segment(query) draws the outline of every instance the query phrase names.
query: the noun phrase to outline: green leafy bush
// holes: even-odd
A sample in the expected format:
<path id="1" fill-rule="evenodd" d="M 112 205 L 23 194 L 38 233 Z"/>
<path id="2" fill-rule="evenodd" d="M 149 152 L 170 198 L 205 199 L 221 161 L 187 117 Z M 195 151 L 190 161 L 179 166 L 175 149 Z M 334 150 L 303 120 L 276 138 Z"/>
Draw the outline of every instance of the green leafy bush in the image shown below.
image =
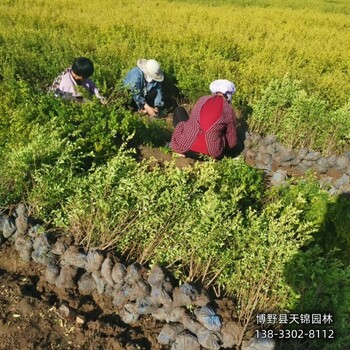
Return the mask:
<path id="1" fill-rule="evenodd" d="M 253 130 L 263 134 L 271 133 L 276 135 L 288 145 L 291 147 L 306 147 L 311 149 L 320 150 L 327 153 L 336 149 L 339 151 L 347 149 L 350 129 L 350 123 L 348 117 L 345 121 L 345 116 L 348 112 L 348 107 L 344 107 L 336 111 L 330 111 L 325 101 L 315 95 L 309 94 L 302 88 L 301 82 L 286 77 L 282 80 L 276 79 L 271 81 L 265 90 L 262 96 L 253 106 L 253 113 L 250 119 L 250 125 Z M 297 126 L 299 132 L 295 132 Z"/>

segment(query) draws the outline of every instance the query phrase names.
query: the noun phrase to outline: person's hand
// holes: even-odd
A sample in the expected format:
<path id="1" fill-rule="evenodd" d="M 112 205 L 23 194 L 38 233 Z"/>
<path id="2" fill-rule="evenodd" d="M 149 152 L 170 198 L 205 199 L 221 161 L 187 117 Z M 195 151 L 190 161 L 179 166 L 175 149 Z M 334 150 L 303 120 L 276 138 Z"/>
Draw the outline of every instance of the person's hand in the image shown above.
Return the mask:
<path id="1" fill-rule="evenodd" d="M 107 103 L 107 99 L 102 96 L 98 98 L 100 99 L 99 100 L 101 104 L 106 105 Z"/>
<path id="2" fill-rule="evenodd" d="M 144 107 L 144 109 L 149 116 L 154 117 L 158 114 L 157 113 L 155 109 L 156 108 L 153 108 L 147 104 L 145 104 Z"/>

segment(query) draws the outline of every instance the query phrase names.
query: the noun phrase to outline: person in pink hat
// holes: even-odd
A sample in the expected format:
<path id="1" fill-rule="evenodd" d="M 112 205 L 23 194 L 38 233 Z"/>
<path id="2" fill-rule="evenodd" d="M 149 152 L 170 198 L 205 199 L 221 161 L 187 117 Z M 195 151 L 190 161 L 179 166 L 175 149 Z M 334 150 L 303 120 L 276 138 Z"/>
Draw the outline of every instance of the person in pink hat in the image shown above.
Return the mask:
<path id="1" fill-rule="evenodd" d="M 160 65 L 155 59 L 139 59 L 137 62 L 137 66 L 130 70 L 127 74 L 123 82 L 124 86 L 132 93 L 134 106 L 138 111 L 146 114 L 152 117 L 158 116 L 161 108 L 164 106 L 162 90 L 162 83 L 164 79 L 164 75 L 160 67 Z"/>
<path id="2" fill-rule="evenodd" d="M 173 122 L 174 128 L 170 145 L 171 149 L 176 152 L 192 158 L 197 158 L 202 154 L 218 159 L 222 158 L 225 151 L 234 148 L 237 143 L 236 118 L 234 111 L 231 104 L 232 96 L 236 91 L 234 83 L 228 80 L 220 79 L 212 82 L 209 87 L 212 94 L 210 95 L 201 97 L 194 106 L 189 117 L 184 107 L 177 107 L 174 112 Z"/>

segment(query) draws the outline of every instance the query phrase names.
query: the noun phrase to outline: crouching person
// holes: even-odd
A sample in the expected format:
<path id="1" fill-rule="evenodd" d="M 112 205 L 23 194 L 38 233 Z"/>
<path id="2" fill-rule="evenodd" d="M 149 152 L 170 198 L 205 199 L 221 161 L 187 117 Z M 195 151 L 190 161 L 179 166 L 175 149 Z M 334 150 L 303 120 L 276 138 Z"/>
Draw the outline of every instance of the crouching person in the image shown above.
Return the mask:
<path id="1" fill-rule="evenodd" d="M 101 95 L 93 82 L 89 78 L 94 73 L 94 67 L 92 61 L 87 58 L 83 57 L 79 57 L 75 59 L 71 67 L 68 68 L 59 75 L 55 80 L 49 89 L 51 91 L 55 94 L 55 96 L 63 98 L 80 102 L 84 102 L 84 98 L 79 91 L 79 86 L 88 91 L 89 95 L 95 95 L 99 99 L 102 104 L 105 104 L 106 102 L 105 98 Z"/>
<path id="2" fill-rule="evenodd" d="M 160 115 L 160 110 L 164 105 L 163 99 L 162 82 L 164 79 L 164 75 L 160 67 L 160 65 L 155 59 L 139 59 L 137 62 L 137 66 L 130 70 L 127 74 L 123 82 L 124 86 L 130 91 L 133 97 L 133 102 L 132 107 L 140 112 L 148 115 L 151 117 L 156 117 Z"/>
<path id="3" fill-rule="evenodd" d="M 236 117 L 233 109 L 231 103 L 232 96 L 235 92 L 235 86 L 231 81 L 221 79 L 213 81 L 210 85 L 211 95 L 201 97 L 196 103 L 189 116 L 183 107 L 177 107 L 174 112 L 173 123 L 175 128 L 172 137 L 170 145 L 173 151 L 192 158 L 198 158 L 201 154 L 210 156 L 214 158 L 219 159 L 223 157 L 226 150 L 234 148 L 237 144 Z"/>

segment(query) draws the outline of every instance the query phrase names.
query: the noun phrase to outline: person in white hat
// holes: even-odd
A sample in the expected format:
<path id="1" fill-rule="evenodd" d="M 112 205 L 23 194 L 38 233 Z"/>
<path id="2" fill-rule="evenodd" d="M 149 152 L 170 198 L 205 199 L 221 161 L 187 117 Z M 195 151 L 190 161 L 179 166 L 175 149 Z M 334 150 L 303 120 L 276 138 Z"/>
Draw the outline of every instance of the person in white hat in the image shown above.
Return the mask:
<path id="1" fill-rule="evenodd" d="M 137 110 L 153 117 L 157 116 L 164 105 L 162 91 L 162 82 L 164 79 L 164 74 L 161 69 L 159 63 L 153 59 L 139 59 L 137 62 L 137 66 L 130 70 L 127 74 L 123 82 L 124 86 L 131 91 L 133 97 L 133 101 Z"/>
<path id="2" fill-rule="evenodd" d="M 213 81 L 210 85 L 209 88 L 212 93 L 211 95 L 201 97 L 196 103 L 191 112 L 189 118 L 186 110 L 182 107 L 177 107 L 174 112 L 173 123 L 175 128 L 172 137 L 170 145 L 173 151 L 192 158 L 197 158 L 202 154 L 208 155 L 214 158 L 219 159 L 223 157 L 225 150 L 232 149 L 237 145 L 236 117 L 231 104 L 232 96 L 236 91 L 235 86 L 231 81 L 223 79 Z"/>

